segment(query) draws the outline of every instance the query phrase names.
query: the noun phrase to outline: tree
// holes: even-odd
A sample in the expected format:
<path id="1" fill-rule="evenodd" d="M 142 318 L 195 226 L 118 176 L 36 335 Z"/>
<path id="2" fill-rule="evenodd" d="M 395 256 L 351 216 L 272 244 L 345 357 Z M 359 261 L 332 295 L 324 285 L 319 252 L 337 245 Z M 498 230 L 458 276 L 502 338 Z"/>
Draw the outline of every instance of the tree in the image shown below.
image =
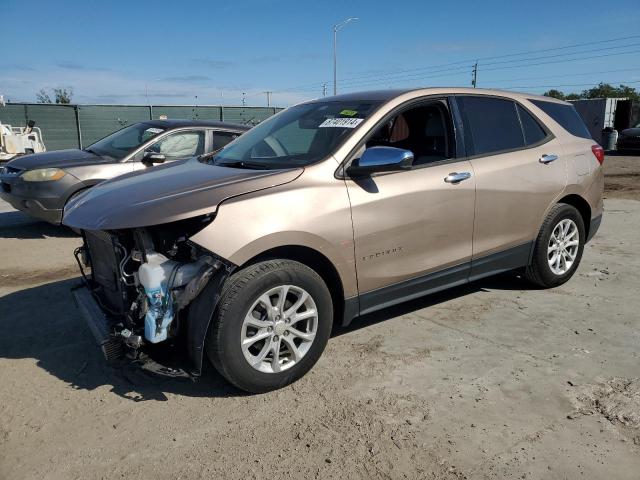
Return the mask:
<path id="1" fill-rule="evenodd" d="M 597 86 L 587 90 L 585 90 L 581 93 L 582 98 L 630 98 L 636 100 L 640 99 L 638 92 L 634 88 L 623 85 L 615 87 L 607 83 L 600 82 Z"/>
<path id="2" fill-rule="evenodd" d="M 70 104 L 72 98 L 73 92 L 73 88 L 69 87 L 59 87 L 53 89 L 53 100 L 48 92 L 44 89 L 42 89 L 36 93 L 37 103 L 45 103 L 52 104 L 50 103 L 63 104 Z"/>
<path id="3" fill-rule="evenodd" d="M 564 92 L 554 89 L 549 90 L 542 95 L 564 100 L 594 99 L 599 98 L 628 98 L 636 101 L 640 101 L 640 93 L 635 88 L 623 85 L 616 87 L 604 82 L 600 82 L 598 85 L 590 89 L 584 90 L 580 93 L 576 93 L 564 94 Z"/>
<path id="4" fill-rule="evenodd" d="M 44 89 L 39 90 L 36 94 L 37 103 L 53 103 L 50 96 L 49 95 Z"/>
<path id="5" fill-rule="evenodd" d="M 61 87 L 53 89 L 55 97 L 55 103 L 60 104 L 70 104 L 73 93 L 73 89 L 70 87 L 66 87 L 64 88 Z"/>
<path id="6" fill-rule="evenodd" d="M 566 99 L 564 93 L 560 91 L 555 89 L 552 89 L 542 94 L 546 96 L 562 100 Z"/>

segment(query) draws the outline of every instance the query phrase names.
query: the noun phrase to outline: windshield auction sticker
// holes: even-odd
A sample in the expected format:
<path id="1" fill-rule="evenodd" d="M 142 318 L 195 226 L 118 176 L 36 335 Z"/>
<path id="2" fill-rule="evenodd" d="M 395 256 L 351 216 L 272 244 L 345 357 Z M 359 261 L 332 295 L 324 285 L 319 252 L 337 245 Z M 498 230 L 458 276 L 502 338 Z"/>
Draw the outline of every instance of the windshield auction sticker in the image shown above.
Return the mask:
<path id="1" fill-rule="evenodd" d="M 323 123 L 319 125 L 319 128 L 354 128 L 360 124 L 364 119 L 360 118 L 327 118 Z"/>

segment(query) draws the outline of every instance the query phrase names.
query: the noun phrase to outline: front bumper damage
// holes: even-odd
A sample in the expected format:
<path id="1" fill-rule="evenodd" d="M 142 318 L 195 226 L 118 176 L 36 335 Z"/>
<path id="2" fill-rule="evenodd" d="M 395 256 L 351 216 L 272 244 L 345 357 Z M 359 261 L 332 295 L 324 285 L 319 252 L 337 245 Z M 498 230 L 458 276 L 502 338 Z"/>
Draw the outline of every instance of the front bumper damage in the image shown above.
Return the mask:
<path id="1" fill-rule="evenodd" d="M 181 277 L 182 281 L 169 287 L 167 297 L 176 315 L 168 330 L 169 337 L 160 348 L 148 336 L 144 326 L 151 308 L 139 279 L 135 269 L 151 257 L 151 249 L 155 248 L 153 237 L 143 230 L 135 232 L 131 237 L 136 239 L 132 249 L 123 242 L 123 237 L 106 232 L 83 232 L 84 246 L 76 250 L 75 254 L 83 279 L 82 283 L 71 290 L 80 314 L 92 333 L 106 360 L 111 361 L 122 360 L 131 362 L 150 372 L 171 377 L 197 377 L 201 374 L 205 340 L 212 314 L 219 298 L 219 291 L 234 266 L 193 245 L 187 245 L 191 251 L 191 262 L 180 262 L 180 254 L 172 261 L 174 277 Z M 157 361 L 158 348 L 166 352 L 169 348 L 173 353 L 171 362 Z M 181 275 L 181 268 L 189 266 L 190 276 Z"/>

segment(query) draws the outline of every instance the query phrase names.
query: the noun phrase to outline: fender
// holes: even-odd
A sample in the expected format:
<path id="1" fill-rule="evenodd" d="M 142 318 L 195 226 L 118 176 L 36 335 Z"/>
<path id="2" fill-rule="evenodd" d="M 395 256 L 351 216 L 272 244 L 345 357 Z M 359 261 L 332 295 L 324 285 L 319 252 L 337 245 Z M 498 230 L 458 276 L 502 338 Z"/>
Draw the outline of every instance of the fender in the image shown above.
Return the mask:
<path id="1" fill-rule="evenodd" d="M 188 354 L 193 368 L 191 375 L 196 376 L 201 376 L 203 360 L 205 340 L 214 311 L 221 297 L 222 287 L 229 276 L 234 272 L 237 267 L 229 263 L 225 263 L 223 268 L 216 272 L 202 291 L 190 304 L 187 319 L 187 326 L 186 337 Z"/>

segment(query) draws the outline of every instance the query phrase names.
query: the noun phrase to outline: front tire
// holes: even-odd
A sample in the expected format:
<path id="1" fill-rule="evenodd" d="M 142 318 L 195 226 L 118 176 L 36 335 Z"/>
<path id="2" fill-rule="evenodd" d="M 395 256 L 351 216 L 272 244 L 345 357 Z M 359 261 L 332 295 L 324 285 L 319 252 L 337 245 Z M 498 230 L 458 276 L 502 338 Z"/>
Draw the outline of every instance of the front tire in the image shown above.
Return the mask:
<path id="1" fill-rule="evenodd" d="M 238 388 L 253 393 L 262 393 L 283 387 L 297 380 L 309 371 L 318 360 L 326 345 L 332 328 L 333 316 L 333 306 L 331 296 L 325 283 L 317 273 L 301 263 L 289 260 L 270 260 L 254 264 L 234 274 L 226 281 L 208 333 L 205 347 L 209 359 L 221 375 Z"/>
<path id="2" fill-rule="evenodd" d="M 581 215 L 577 209 L 570 205 L 561 203 L 552 207 L 543 224 L 536 240 L 531 264 L 525 269 L 525 278 L 535 285 L 544 288 L 550 288 L 563 284 L 572 277 L 579 265 L 583 252 L 585 241 L 585 226 Z"/>

